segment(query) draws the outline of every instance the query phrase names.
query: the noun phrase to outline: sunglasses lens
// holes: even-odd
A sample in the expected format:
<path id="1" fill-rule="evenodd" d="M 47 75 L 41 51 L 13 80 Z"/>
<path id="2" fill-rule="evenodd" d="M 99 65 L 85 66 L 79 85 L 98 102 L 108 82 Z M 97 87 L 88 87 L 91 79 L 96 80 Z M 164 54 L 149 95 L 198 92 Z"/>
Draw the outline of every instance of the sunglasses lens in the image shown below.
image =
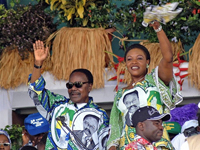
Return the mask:
<path id="1" fill-rule="evenodd" d="M 70 89 L 73 87 L 73 83 L 69 82 L 66 84 L 66 86 L 69 90 Z"/>
<path id="2" fill-rule="evenodd" d="M 7 143 L 3 143 L 4 146 L 9 146 L 11 144 Z"/>
<path id="3" fill-rule="evenodd" d="M 77 87 L 75 88 L 81 88 L 83 84 L 82 82 L 76 82 L 73 84 Z"/>
<path id="4" fill-rule="evenodd" d="M 89 82 L 77 82 L 71 83 L 73 82 L 69 82 L 65 84 L 67 85 L 65 86 L 69 89 L 70 89 L 75 85 L 76 88 L 81 88 L 83 84 L 87 83 Z"/>

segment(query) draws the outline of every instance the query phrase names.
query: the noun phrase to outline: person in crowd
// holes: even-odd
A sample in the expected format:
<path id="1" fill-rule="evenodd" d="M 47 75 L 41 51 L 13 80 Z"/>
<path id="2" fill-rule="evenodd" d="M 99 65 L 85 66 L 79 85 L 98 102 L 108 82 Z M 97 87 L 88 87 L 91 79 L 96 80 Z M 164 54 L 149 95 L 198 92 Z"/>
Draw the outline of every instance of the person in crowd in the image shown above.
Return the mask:
<path id="1" fill-rule="evenodd" d="M 0 130 L 0 150 L 10 150 L 11 148 L 11 142 L 10 137 L 6 131 L 2 130 Z"/>
<path id="2" fill-rule="evenodd" d="M 200 137 L 200 133 L 199 135 L 200 131 L 200 114 L 198 117 L 198 126 L 194 125 L 192 128 L 190 126 L 190 129 L 188 133 L 189 133 L 194 136 L 189 136 L 183 144 L 181 145 L 180 150 L 199 150 L 200 148 L 200 143 L 199 141 Z M 198 105 L 199 109 L 200 107 L 200 102 Z M 193 128 L 192 132 L 191 130 Z"/>
<path id="3" fill-rule="evenodd" d="M 170 121 L 169 122 L 165 122 L 165 126 L 170 138 L 171 141 L 176 135 L 178 135 L 180 132 L 181 134 L 181 126 L 178 122 Z"/>
<path id="4" fill-rule="evenodd" d="M 162 138 L 163 132 L 163 128 L 164 130 L 162 123 L 163 121 L 167 121 L 171 118 L 170 114 L 160 114 L 154 107 L 148 106 L 144 106 L 146 107 L 142 107 L 135 111 L 135 112 L 132 116 L 132 128 L 133 126 L 136 130 L 136 134 L 133 141 L 126 146 L 125 149 L 126 150 L 145 150 L 152 149 L 157 150 L 156 146 L 155 148 L 153 144 L 153 143 L 160 140 Z"/>
<path id="5" fill-rule="evenodd" d="M 68 90 L 69 98 L 66 98 L 65 96 L 54 93 L 45 88 L 45 81 L 41 74 L 41 68 L 44 60 L 47 58 L 49 51 L 48 47 L 45 48 L 43 42 L 38 40 L 33 44 L 35 60 L 34 63 L 34 68 L 32 73 L 29 77 L 29 96 L 33 99 L 36 106 L 40 112 L 45 116 L 44 109 L 46 112 L 46 118 L 49 122 L 51 127 L 49 131 L 46 143 L 45 149 L 67 149 L 72 150 L 85 149 L 89 149 L 88 145 L 85 145 L 84 142 L 73 133 L 74 130 L 84 130 L 83 127 L 85 122 L 83 118 L 89 114 L 98 117 L 98 125 L 97 134 L 92 138 L 97 142 L 94 147 L 94 150 L 99 148 L 99 144 L 103 138 L 99 138 L 100 135 L 103 135 L 102 132 L 108 132 L 110 128 L 109 125 L 109 120 L 108 116 L 105 111 L 93 102 L 93 98 L 88 95 L 92 89 L 93 81 L 93 76 L 89 70 L 81 68 L 73 70 L 69 77 L 69 81 L 66 85 Z M 44 110 L 40 110 L 38 106 L 43 106 Z"/>
<path id="6" fill-rule="evenodd" d="M 193 120 L 189 120 L 185 122 L 182 126 L 181 131 L 181 133 L 177 135 L 173 138 L 171 142 L 172 142 L 173 145 L 176 150 L 181 150 L 181 147 L 188 137 L 190 137 L 190 136 L 198 134 L 199 131 L 198 130 L 199 128 L 198 127 L 199 125 L 197 120 L 191 119 Z"/>
<path id="7" fill-rule="evenodd" d="M 23 150 L 37 150 L 37 148 L 33 146 L 25 145 L 27 146 L 24 146 L 20 149 Z"/>
<path id="8" fill-rule="evenodd" d="M 25 118 L 24 123 L 25 129 L 24 129 L 22 134 L 23 146 L 21 149 L 25 146 L 32 146 L 37 148 L 37 147 L 44 135 L 48 132 L 49 128 L 49 124 L 47 120 L 42 116 L 41 117 L 40 113 L 34 113 L 29 115 Z"/>
<path id="9" fill-rule="evenodd" d="M 48 133 L 44 133 L 46 134 L 42 137 L 41 141 L 37 144 L 37 149 L 40 150 L 45 150 L 46 141 Z"/>
<path id="10" fill-rule="evenodd" d="M 196 135 L 191 136 L 186 139 L 186 140 L 181 146 L 180 150 L 199 150 L 200 148 L 200 144 L 199 140 L 200 138 L 200 134 L 196 134 Z"/>
<path id="11" fill-rule="evenodd" d="M 134 44 L 128 47 L 125 53 L 124 60 L 128 71 L 131 77 L 131 83 L 126 87 L 117 91 L 114 101 L 110 116 L 111 134 L 109 139 L 107 143 L 109 150 L 124 149 L 124 146 L 130 143 L 134 139 L 134 135 L 132 132 L 136 130 L 126 125 L 126 121 L 125 117 L 128 111 L 127 107 L 123 104 L 123 100 L 126 94 L 130 93 L 136 90 L 138 91 L 139 101 L 139 107 L 141 107 L 149 105 L 154 107 L 161 113 L 169 113 L 171 109 L 175 108 L 175 106 L 182 101 L 182 97 L 180 94 L 180 88 L 173 74 L 173 57 L 171 45 L 168 39 L 159 22 L 155 21 L 150 24 L 156 32 L 160 45 L 161 52 L 162 54 L 162 58 L 158 66 L 149 74 L 147 74 L 148 69 L 150 62 L 150 55 L 147 49 L 143 46 L 139 44 Z M 168 137 L 166 129 L 164 129 L 163 139 L 162 137 L 161 141 L 166 141 L 164 142 L 157 141 L 156 145 L 158 147 L 162 147 L 166 149 L 173 149 Z M 119 123 L 115 123 L 117 119 Z"/>

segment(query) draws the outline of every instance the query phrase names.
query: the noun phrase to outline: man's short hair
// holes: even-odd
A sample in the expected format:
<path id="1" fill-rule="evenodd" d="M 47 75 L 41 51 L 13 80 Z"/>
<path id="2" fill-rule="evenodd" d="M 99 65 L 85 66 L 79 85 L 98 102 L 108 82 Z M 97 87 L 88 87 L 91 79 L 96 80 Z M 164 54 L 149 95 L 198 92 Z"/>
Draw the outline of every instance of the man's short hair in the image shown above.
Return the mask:
<path id="1" fill-rule="evenodd" d="M 28 132 L 29 134 L 33 136 L 39 134 L 47 132 L 49 129 L 49 124 L 47 120 L 39 113 L 33 113 L 35 114 L 30 114 L 29 116 L 25 118 L 24 123 L 25 128 Z"/>
<path id="2" fill-rule="evenodd" d="M 135 90 L 131 92 L 126 94 L 123 99 L 123 102 L 125 102 L 127 96 L 134 95 L 135 95 L 139 98 L 138 92 L 139 91 Z"/>
<path id="3" fill-rule="evenodd" d="M 89 114 L 85 116 L 84 116 L 83 120 L 84 120 L 89 117 L 94 118 L 98 123 L 99 119 L 98 117 L 94 115 Z"/>
<path id="4" fill-rule="evenodd" d="M 26 145 L 28 146 L 24 146 L 20 149 L 23 150 L 36 150 L 38 149 L 32 146 L 30 146 Z"/>
<path id="5" fill-rule="evenodd" d="M 77 69 L 73 70 L 71 74 L 70 73 L 70 77 L 71 77 L 73 73 L 78 72 L 80 72 L 86 75 L 87 78 L 89 83 L 93 84 L 93 75 L 92 74 L 89 70 L 81 68 L 79 69 Z"/>

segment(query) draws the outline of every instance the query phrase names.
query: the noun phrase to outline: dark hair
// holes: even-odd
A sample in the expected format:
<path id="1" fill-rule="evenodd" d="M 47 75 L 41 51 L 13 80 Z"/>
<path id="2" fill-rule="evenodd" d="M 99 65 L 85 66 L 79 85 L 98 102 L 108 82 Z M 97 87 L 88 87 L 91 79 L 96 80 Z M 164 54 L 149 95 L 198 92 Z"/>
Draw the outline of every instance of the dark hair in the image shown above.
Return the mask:
<path id="1" fill-rule="evenodd" d="M 84 116 L 83 120 L 87 118 L 87 117 L 91 117 L 95 119 L 96 119 L 96 120 L 98 123 L 99 119 L 98 117 L 94 115 L 89 114 L 85 116 Z"/>
<path id="2" fill-rule="evenodd" d="M 41 140 L 40 139 L 40 143 L 45 144 L 46 144 L 46 140 L 47 140 L 48 133 L 45 133 Z"/>
<path id="3" fill-rule="evenodd" d="M 73 70 L 71 74 L 70 73 L 70 77 L 71 77 L 73 73 L 78 72 L 80 72 L 86 75 L 87 78 L 89 83 L 93 84 L 93 76 L 91 72 L 89 70 L 81 68 L 82 69 L 77 69 Z"/>
<path id="4" fill-rule="evenodd" d="M 135 90 L 134 91 L 129 93 L 124 96 L 123 101 L 124 103 L 125 101 L 127 96 L 134 94 L 135 95 L 139 98 L 138 92 L 139 91 Z"/>
<path id="5" fill-rule="evenodd" d="M 200 114 L 198 117 L 198 126 L 200 126 Z"/>
<path id="6" fill-rule="evenodd" d="M 32 146 L 24 146 L 20 149 L 23 150 L 36 150 L 38 149 Z"/>
<path id="7" fill-rule="evenodd" d="M 132 45 L 128 47 L 126 51 L 125 50 L 124 60 L 126 63 L 126 57 L 128 52 L 133 49 L 137 48 L 142 50 L 145 54 L 146 55 L 146 59 L 149 60 L 149 65 L 150 63 L 150 54 L 146 47 L 140 44 L 132 44 Z"/>

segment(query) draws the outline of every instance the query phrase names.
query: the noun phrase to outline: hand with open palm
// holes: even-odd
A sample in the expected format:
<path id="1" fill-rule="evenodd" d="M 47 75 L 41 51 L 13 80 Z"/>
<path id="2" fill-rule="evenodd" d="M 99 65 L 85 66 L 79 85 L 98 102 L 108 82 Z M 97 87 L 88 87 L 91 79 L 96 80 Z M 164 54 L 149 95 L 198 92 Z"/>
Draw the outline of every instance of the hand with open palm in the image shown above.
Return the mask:
<path id="1" fill-rule="evenodd" d="M 44 44 L 42 41 L 38 40 L 39 41 L 36 41 L 33 45 L 35 59 L 35 63 L 36 65 L 41 66 L 44 60 L 47 58 L 49 50 L 47 46 L 45 49 Z"/>

